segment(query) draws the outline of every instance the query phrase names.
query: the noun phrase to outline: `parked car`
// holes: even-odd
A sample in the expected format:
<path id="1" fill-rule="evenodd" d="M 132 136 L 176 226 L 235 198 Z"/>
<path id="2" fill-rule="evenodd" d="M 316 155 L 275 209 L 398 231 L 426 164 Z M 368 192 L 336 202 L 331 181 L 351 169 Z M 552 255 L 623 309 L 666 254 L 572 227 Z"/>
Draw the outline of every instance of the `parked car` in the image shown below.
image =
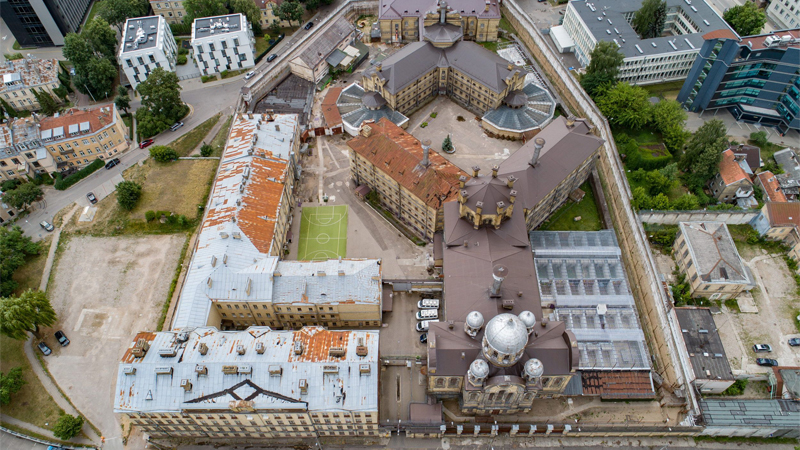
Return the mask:
<path id="1" fill-rule="evenodd" d="M 120 164 L 120 162 L 119 158 L 113 158 L 106 163 L 105 167 L 106 169 L 110 169 Z"/>
<path id="2" fill-rule="evenodd" d="M 248 80 L 254 76 L 255 76 L 255 71 L 251 71 L 247 73 L 244 78 L 246 79 L 244 80 Z"/>
<path id="3" fill-rule="evenodd" d="M 768 367 L 777 366 L 779 365 L 778 361 L 774 359 L 764 358 L 758 358 L 757 357 L 756 362 L 759 366 L 764 366 Z"/>
<path id="4" fill-rule="evenodd" d="M 277 58 L 277 54 L 272 54 L 267 57 L 267 62 L 271 62 Z"/>
<path id="5" fill-rule="evenodd" d="M 426 321 L 421 321 L 417 323 L 415 327 L 418 332 L 424 332 L 428 331 L 430 324 L 430 323 L 439 322 L 439 320 L 424 320 Z"/>
<path id="6" fill-rule="evenodd" d="M 184 123 L 182 122 L 177 122 L 171 126 L 170 129 L 173 132 L 184 126 Z"/>
<path id="7" fill-rule="evenodd" d="M 155 140 L 151 139 L 146 139 L 140 143 L 140 149 L 143 149 L 153 144 Z"/>
<path id="8" fill-rule="evenodd" d="M 37 346 L 40 350 L 46 356 L 50 355 L 52 352 L 50 348 L 43 342 L 40 342 Z"/>
<path id="9" fill-rule="evenodd" d="M 42 221 L 41 223 L 40 221 L 40 226 L 44 229 L 49 232 L 51 232 L 54 230 L 54 226 L 50 223 L 46 221 Z"/>
<path id="10" fill-rule="evenodd" d="M 63 331 L 58 330 L 55 334 L 55 336 L 57 340 L 62 347 L 66 347 L 70 342 L 69 340 L 63 332 Z"/>
<path id="11" fill-rule="evenodd" d="M 772 352 L 772 347 L 768 344 L 757 344 L 753 345 L 753 351 L 757 353 L 762 352 Z"/>
<path id="12" fill-rule="evenodd" d="M 420 339 L 420 343 L 425 344 L 427 343 L 427 333 L 424 333 L 420 336 L 419 341 Z"/>
<path id="13" fill-rule="evenodd" d="M 304 27 L 305 30 L 307 30 L 311 29 L 314 25 L 313 20 L 312 22 L 308 22 Z"/>
<path id="14" fill-rule="evenodd" d="M 438 319 L 438 310 L 430 309 L 425 309 L 417 312 L 415 316 L 417 320 L 429 320 Z"/>
<path id="15" fill-rule="evenodd" d="M 47 450 L 63 450 L 63 447 L 53 446 L 48 446 Z"/>
<path id="16" fill-rule="evenodd" d="M 800 346 L 800 338 L 791 338 L 788 340 L 788 344 L 791 346 Z"/>
<path id="17" fill-rule="evenodd" d="M 437 299 L 423 299 L 418 301 L 417 307 L 420 309 L 438 309 L 440 305 L 440 301 Z"/>
<path id="18" fill-rule="evenodd" d="M 91 204 L 96 204 L 98 200 L 92 192 L 90 192 L 86 194 L 87 199 L 89 200 Z"/>

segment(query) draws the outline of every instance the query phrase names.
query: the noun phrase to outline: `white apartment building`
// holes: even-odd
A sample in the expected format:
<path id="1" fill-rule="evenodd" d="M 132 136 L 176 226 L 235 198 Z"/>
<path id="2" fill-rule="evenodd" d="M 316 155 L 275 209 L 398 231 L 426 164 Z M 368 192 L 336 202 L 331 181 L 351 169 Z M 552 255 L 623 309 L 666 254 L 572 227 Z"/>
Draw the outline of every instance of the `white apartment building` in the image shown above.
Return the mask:
<path id="1" fill-rule="evenodd" d="M 177 46 L 171 31 L 164 17 L 157 15 L 151 16 L 127 19 L 125 26 L 123 40 L 118 57 L 119 64 L 123 69 L 133 89 L 146 79 L 154 69 L 160 67 L 173 73 L 176 68 Z"/>
<path id="2" fill-rule="evenodd" d="M 779 29 L 784 29 L 797 28 L 800 24 L 800 0 L 773 0 L 766 9 L 766 13 L 769 19 L 772 20 Z"/>
<path id="3" fill-rule="evenodd" d="M 202 75 L 210 75 L 229 70 L 238 70 L 255 66 L 254 56 L 255 40 L 248 21 L 243 14 L 230 14 L 232 15 L 219 16 L 196 19 L 193 23 L 191 44 L 194 51 L 194 57 Z"/>
<path id="4" fill-rule="evenodd" d="M 617 80 L 639 85 L 660 83 L 685 79 L 695 60 L 704 42 L 704 35 L 711 33 L 737 38 L 736 34 L 719 15 L 703 0 L 667 0 L 667 19 L 661 36 L 649 39 L 641 39 L 631 25 L 635 12 L 641 7 L 641 0 L 573 0 L 568 4 L 563 23 L 563 29 L 574 42 L 573 46 L 557 45 L 567 51 L 573 51 L 581 64 L 587 67 L 591 60 L 591 53 L 599 41 L 613 41 L 625 56 Z M 556 40 L 561 34 L 557 31 L 553 36 Z"/>

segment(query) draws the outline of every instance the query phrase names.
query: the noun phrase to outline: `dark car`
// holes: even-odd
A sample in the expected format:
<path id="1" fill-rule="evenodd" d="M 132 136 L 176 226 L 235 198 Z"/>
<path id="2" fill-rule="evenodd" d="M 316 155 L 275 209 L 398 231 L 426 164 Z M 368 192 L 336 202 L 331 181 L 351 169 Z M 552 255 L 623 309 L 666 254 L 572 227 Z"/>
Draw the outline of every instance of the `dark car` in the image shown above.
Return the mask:
<path id="1" fill-rule="evenodd" d="M 45 356 L 47 356 L 51 354 L 52 352 L 50 348 L 43 342 L 40 342 L 37 346 L 42 352 Z"/>
<path id="2" fill-rule="evenodd" d="M 42 221 L 41 223 L 40 221 L 40 226 L 44 229 L 49 232 L 52 232 L 54 229 L 53 225 L 50 223 L 46 221 Z"/>
<path id="3" fill-rule="evenodd" d="M 148 139 L 143 141 L 140 143 L 140 148 L 143 149 L 153 144 L 154 142 L 154 140 L 152 139 Z"/>
<path id="4" fill-rule="evenodd" d="M 267 57 L 267 62 L 271 62 L 277 58 L 277 54 L 272 54 Z"/>
<path id="5" fill-rule="evenodd" d="M 777 366 L 779 365 L 778 361 L 774 359 L 764 358 L 758 358 L 757 357 L 756 362 L 759 366 L 763 366 L 770 367 Z"/>
<path id="6" fill-rule="evenodd" d="M 106 169 L 110 169 L 120 164 L 120 162 L 119 158 L 113 158 L 106 163 L 105 167 Z"/>
<path id="7" fill-rule="evenodd" d="M 55 334 L 55 336 L 57 340 L 62 347 L 66 347 L 70 342 L 69 340 L 63 332 L 63 331 L 58 330 Z"/>
<path id="8" fill-rule="evenodd" d="M 88 192 L 90 193 L 86 194 L 87 199 L 89 200 L 91 204 L 96 204 L 98 200 L 92 192 Z"/>
<path id="9" fill-rule="evenodd" d="M 424 344 L 427 343 L 427 333 L 423 333 L 420 337 L 420 339 L 419 337 L 420 343 Z"/>
<path id="10" fill-rule="evenodd" d="M 791 346 L 800 346 L 800 338 L 791 338 L 788 340 L 788 344 Z"/>
<path id="11" fill-rule="evenodd" d="M 314 23 L 312 22 L 308 22 L 304 27 L 305 30 L 307 30 L 311 29 L 314 25 Z"/>

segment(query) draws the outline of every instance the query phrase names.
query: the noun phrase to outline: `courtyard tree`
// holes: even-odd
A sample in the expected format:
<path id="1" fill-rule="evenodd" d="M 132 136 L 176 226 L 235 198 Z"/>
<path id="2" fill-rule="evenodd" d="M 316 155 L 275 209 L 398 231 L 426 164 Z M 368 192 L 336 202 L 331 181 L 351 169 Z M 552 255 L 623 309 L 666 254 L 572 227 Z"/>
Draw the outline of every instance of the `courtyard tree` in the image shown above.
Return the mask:
<path id="1" fill-rule="evenodd" d="M 130 108 L 130 104 L 131 100 L 128 91 L 125 87 L 121 85 L 117 87 L 117 95 L 114 100 L 114 102 L 117 108 L 127 114 Z"/>
<path id="2" fill-rule="evenodd" d="M 304 8 L 302 4 L 295 0 L 291 0 L 283 2 L 275 8 L 275 15 L 283 21 L 288 21 L 290 26 L 294 20 L 299 24 L 304 12 Z"/>
<path id="3" fill-rule="evenodd" d="M 683 195 L 679 197 L 674 201 L 672 205 L 672 209 L 677 210 L 696 210 L 700 209 L 700 204 L 698 199 L 696 195 L 689 193 Z"/>
<path id="4" fill-rule="evenodd" d="M 261 35 L 262 31 L 260 23 L 261 17 L 261 11 L 253 0 L 229 0 L 228 8 L 231 13 L 240 13 L 244 15 L 250 23 L 254 34 Z"/>
<path id="5" fill-rule="evenodd" d="M 27 257 L 39 254 L 41 248 L 39 243 L 33 242 L 30 237 L 23 234 L 22 229 L 17 225 L 10 227 L 0 227 L 0 297 L 10 296 L 17 287 L 17 282 L 12 279 L 13 273 L 24 264 Z"/>
<path id="6" fill-rule="evenodd" d="M 0 372 L 0 405 L 8 405 L 11 400 L 11 396 L 20 391 L 26 382 L 23 378 L 22 367 L 16 367 L 9 370 L 7 374 Z"/>
<path id="7" fill-rule="evenodd" d="M 442 144 L 442 151 L 449 153 L 453 151 L 453 145 L 449 133 L 444 140 Z"/>
<path id="8" fill-rule="evenodd" d="M 766 131 L 757 131 L 750 134 L 749 138 L 754 144 L 760 148 L 766 147 L 769 142 L 768 141 L 767 135 Z"/>
<path id="9" fill-rule="evenodd" d="M 117 184 L 116 193 L 118 204 L 122 209 L 130 211 L 135 207 L 141 197 L 142 189 L 141 185 L 132 181 L 124 181 Z"/>
<path id="10" fill-rule="evenodd" d="M 687 114 L 681 105 L 681 104 L 674 100 L 662 100 L 653 106 L 653 124 L 656 129 L 662 133 L 666 130 L 673 127 L 677 127 L 684 128 L 687 117 Z"/>
<path id="11" fill-rule="evenodd" d="M 41 291 L 29 289 L 18 296 L 0 297 L 0 333 L 13 339 L 22 340 L 27 340 L 27 332 L 32 332 L 38 336 L 40 326 L 52 326 L 56 320 L 56 315 L 45 293 Z"/>
<path id="12" fill-rule="evenodd" d="M 601 95 L 596 101 L 601 111 L 608 119 L 611 124 L 627 127 L 635 130 L 643 127 L 651 121 L 652 113 L 652 107 L 648 100 L 648 92 L 643 88 L 639 86 L 632 86 L 625 82 L 619 82 Z"/>
<path id="13" fill-rule="evenodd" d="M 595 47 L 591 53 L 591 61 L 584 74 L 581 78 L 581 84 L 584 89 L 593 98 L 603 91 L 607 87 L 614 84 L 619 70 L 619 66 L 623 63 L 624 56 L 620 51 L 618 45 L 611 41 L 601 41 Z"/>
<path id="14" fill-rule="evenodd" d="M 181 100 L 180 93 L 181 88 L 176 73 L 166 71 L 162 68 L 155 68 L 146 80 L 138 85 L 137 89 L 141 95 L 141 106 L 136 112 L 137 124 L 140 134 L 145 137 L 150 137 L 166 129 L 172 124 L 185 116 L 190 108 Z"/>
<path id="15" fill-rule="evenodd" d="M 183 6 L 186 13 L 184 17 L 184 23 L 191 25 L 195 18 L 199 18 L 216 16 L 228 14 L 228 11 L 224 0 L 183 0 Z"/>
<path id="16" fill-rule="evenodd" d="M 717 173 L 723 150 L 729 146 L 725 124 L 721 120 L 714 119 L 702 125 L 687 142 L 686 149 L 679 162 L 679 168 L 689 175 L 687 179 L 690 188 L 696 192 L 701 192 L 705 183 Z"/>
<path id="17" fill-rule="evenodd" d="M 59 106 L 55 99 L 47 92 L 41 89 L 39 90 L 31 87 L 31 91 L 36 99 L 40 106 L 39 110 L 43 115 L 51 116 L 59 110 Z"/>
<path id="18" fill-rule="evenodd" d="M 95 16 L 84 25 L 81 34 L 87 41 L 95 54 L 104 57 L 114 64 L 116 64 L 116 51 L 117 41 L 115 33 L 106 20 L 101 17 Z"/>
<path id="19" fill-rule="evenodd" d="M 635 31 L 640 35 L 642 39 L 647 39 L 659 37 L 663 31 L 666 20 L 667 12 L 666 0 L 644 0 L 640 9 L 635 12 L 632 22 L 632 25 Z"/>
<path id="20" fill-rule="evenodd" d="M 71 439 L 79 434 L 82 428 L 84 421 L 83 416 L 73 416 L 66 414 L 62 414 L 55 425 L 52 431 L 55 436 L 60 439 L 65 440 Z"/>
<path id="21" fill-rule="evenodd" d="M 99 15 L 112 26 L 116 27 L 120 34 L 124 33 L 122 28 L 127 18 L 131 18 L 145 16 L 149 10 L 150 5 L 148 0 L 104 0 L 100 5 Z"/>
<path id="22" fill-rule="evenodd" d="M 26 209 L 27 207 L 38 199 L 42 197 L 43 193 L 42 188 L 31 182 L 21 184 L 14 189 L 6 192 L 3 198 L 3 202 L 19 210 Z"/>
<path id="23" fill-rule="evenodd" d="M 95 17 L 86 24 L 81 34 L 71 33 L 67 34 L 62 52 L 63 56 L 73 64 L 76 72 L 72 80 L 74 84 L 81 93 L 92 95 L 95 99 L 107 97 L 111 92 L 114 80 L 117 74 L 115 54 L 116 42 L 115 33 L 101 17 Z"/>
<path id="24" fill-rule="evenodd" d="M 758 8 L 755 3 L 747 1 L 744 4 L 735 6 L 727 10 L 723 16 L 724 20 L 741 36 L 750 36 L 759 34 L 766 23 L 766 15 L 764 11 Z"/>

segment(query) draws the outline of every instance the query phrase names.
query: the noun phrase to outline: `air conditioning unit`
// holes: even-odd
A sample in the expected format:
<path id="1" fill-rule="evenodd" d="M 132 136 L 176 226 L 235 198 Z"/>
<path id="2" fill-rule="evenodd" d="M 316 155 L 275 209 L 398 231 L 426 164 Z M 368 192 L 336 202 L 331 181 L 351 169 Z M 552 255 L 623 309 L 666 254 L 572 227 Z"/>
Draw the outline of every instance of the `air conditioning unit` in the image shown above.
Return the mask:
<path id="1" fill-rule="evenodd" d="M 222 369 L 223 374 L 237 374 L 238 372 L 238 366 L 234 365 L 224 365 L 223 364 Z"/>
<path id="2" fill-rule="evenodd" d="M 180 387 L 182 387 L 186 392 L 191 391 L 192 387 L 192 383 L 187 379 L 182 379 L 180 383 Z"/>
<path id="3" fill-rule="evenodd" d="M 240 374 L 252 374 L 252 366 L 248 365 L 241 365 L 239 366 L 238 367 L 238 371 L 236 371 Z"/>
<path id="4" fill-rule="evenodd" d="M 331 374 L 340 372 L 339 371 L 339 367 L 336 365 L 324 365 L 323 368 L 323 373 L 331 373 Z"/>
<path id="5" fill-rule="evenodd" d="M 208 370 L 206 366 L 204 365 L 196 365 L 195 370 L 195 372 L 199 375 L 206 375 L 208 374 Z"/>
<path id="6" fill-rule="evenodd" d="M 270 376 L 281 376 L 282 374 L 282 366 L 278 365 L 269 365 L 268 369 Z"/>
<path id="7" fill-rule="evenodd" d="M 329 354 L 330 356 L 343 357 L 346 355 L 346 349 L 343 347 L 331 347 L 329 350 Z"/>
<path id="8" fill-rule="evenodd" d="M 128 367 L 124 367 L 123 371 L 125 375 L 135 375 L 136 373 L 136 368 L 131 366 L 126 366 Z"/>
<path id="9" fill-rule="evenodd" d="M 149 349 L 149 343 L 145 339 L 141 338 L 137 340 L 136 344 L 132 350 L 132 354 L 136 357 L 143 357 Z"/>
<path id="10" fill-rule="evenodd" d="M 359 371 L 361 375 L 366 375 L 370 374 L 371 371 L 370 366 L 369 364 L 360 364 L 359 367 Z"/>
<path id="11" fill-rule="evenodd" d="M 173 357 L 177 355 L 177 349 L 174 347 L 170 347 L 168 348 L 163 348 L 158 351 L 159 356 L 164 357 Z"/>
<path id="12" fill-rule="evenodd" d="M 161 366 L 155 368 L 155 373 L 158 375 L 167 375 L 172 374 L 173 368 L 170 366 Z"/>
<path id="13" fill-rule="evenodd" d="M 244 345 L 240 344 L 236 346 L 236 352 L 240 355 L 244 355 L 246 351 Z"/>
<path id="14" fill-rule="evenodd" d="M 263 342 L 257 342 L 255 347 L 255 351 L 259 354 L 263 354 L 265 351 L 265 346 Z"/>

